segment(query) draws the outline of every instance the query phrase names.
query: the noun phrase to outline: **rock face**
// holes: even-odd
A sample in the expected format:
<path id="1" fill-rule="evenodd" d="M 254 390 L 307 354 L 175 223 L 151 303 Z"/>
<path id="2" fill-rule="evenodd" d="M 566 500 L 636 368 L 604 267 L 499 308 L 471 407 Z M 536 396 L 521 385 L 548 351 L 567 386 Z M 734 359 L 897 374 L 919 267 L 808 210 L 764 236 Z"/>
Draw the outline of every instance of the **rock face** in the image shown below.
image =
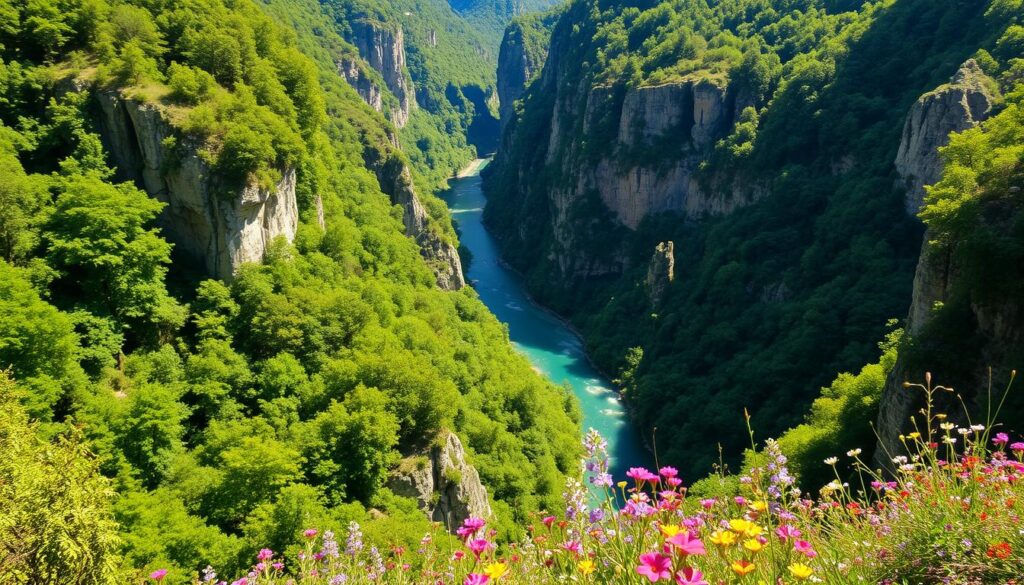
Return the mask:
<path id="1" fill-rule="evenodd" d="M 652 306 L 659 306 L 669 286 L 674 279 L 674 268 L 675 264 L 674 253 L 674 244 L 671 240 L 658 244 L 650 261 L 646 281 L 648 293 Z"/>
<path id="2" fill-rule="evenodd" d="M 522 226 L 511 242 L 494 222 L 490 223 L 506 246 L 530 246 L 530 240 L 549 240 L 546 252 L 560 282 L 575 282 L 589 278 L 611 276 L 628 269 L 627 253 L 607 244 L 614 229 L 635 230 L 649 215 L 667 212 L 679 213 L 687 220 L 698 220 L 710 215 L 727 214 L 766 195 L 766 189 L 753 181 L 700 175 L 697 170 L 708 158 L 715 142 L 729 133 L 735 119 L 736 99 L 718 80 L 694 79 L 660 85 L 628 88 L 622 85 L 593 87 L 575 71 L 576 65 L 565 60 L 568 35 L 556 29 L 541 76 L 529 86 L 532 95 L 545 96 L 530 114 L 548 117 L 542 122 L 512 120 L 491 173 L 485 177 L 485 186 L 491 192 L 490 181 L 516 185 L 504 191 L 519 197 L 490 207 L 503 210 L 501 220 Z M 525 72 L 520 54 L 506 52 L 507 68 Z M 547 199 L 546 225 L 539 226 L 536 199 Z M 532 177 L 552 177 L 542 192 L 532 193 Z M 519 217 L 512 219 L 508 207 L 517 205 Z M 517 136 L 529 130 L 531 136 Z M 493 218 L 496 210 L 484 217 Z"/>
<path id="3" fill-rule="evenodd" d="M 158 221 L 170 241 L 202 262 L 210 275 L 229 280 L 243 262 L 261 262 L 269 243 L 279 235 L 293 241 L 298 225 L 298 210 L 295 191 L 297 174 L 293 168 L 278 169 L 282 178 L 274 189 L 264 189 L 254 185 L 245 186 L 228 193 L 216 182 L 209 167 L 198 155 L 199 146 L 176 134 L 158 106 L 123 98 L 117 91 L 102 91 L 95 94 L 101 110 L 100 130 L 120 179 L 133 181 L 155 198 L 167 204 Z M 172 136 L 179 138 L 178 148 L 172 151 L 163 141 Z"/>
<path id="4" fill-rule="evenodd" d="M 913 106 L 907 119 L 896 165 L 908 188 L 906 203 L 908 213 L 916 213 L 921 205 L 925 187 L 941 179 L 943 165 L 936 149 L 949 143 L 948 133 L 972 128 L 990 116 L 994 101 L 984 82 L 984 75 L 973 60 L 968 60 L 948 84 L 923 96 Z M 935 307 L 948 301 L 955 292 L 962 269 L 958 264 L 955 250 L 931 245 L 932 233 L 926 232 L 914 280 L 912 301 L 904 331 L 913 343 L 929 345 L 927 329 L 935 314 Z M 969 408 L 980 407 L 980 390 L 988 385 L 987 366 L 1004 363 L 998 356 L 1021 335 L 1010 326 L 1020 314 L 1021 307 L 1008 305 L 984 308 L 972 302 L 969 319 L 978 337 L 985 363 L 978 363 L 973 371 L 954 380 L 942 375 L 943 364 L 929 364 L 925 366 L 939 373 L 936 383 L 956 386 Z M 877 425 L 879 441 L 875 456 L 876 466 L 891 466 L 890 456 L 903 451 L 899 436 L 912 430 L 909 420 L 924 404 L 920 390 L 903 388 L 904 381 L 923 383 L 924 371 L 917 371 L 902 351 L 887 380 L 881 400 Z M 953 404 L 950 396 L 942 395 L 939 400 L 949 400 L 950 404 L 939 404 L 952 418 L 962 411 L 959 404 Z M 997 213 L 983 216 L 999 217 Z"/>
<path id="5" fill-rule="evenodd" d="M 356 46 L 361 57 L 375 70 L 380 73 L 388 90 L 397 98 L 398 105 L 389 112 L 391 121 L 399 128 L 406 126 L 412 110 L 416 105 L 413 86 L 406 68 L 404 37 L 401 27 L 390 28 L 381 23 L 365 19 L 352 21 L 352 35 L 348 40 Z M 373 94 L 367 90 L 367 95 Z M 367 100 L 372 107 L 374 104 Z M 343 73 L 348 81 L 348 76 Z"/>
<path id="6" fill-rule="evenodd" d="M 906 120 L 901 143 L 895 163 L 897 170 L 907 189 L 905 204 L 908 214 L 915 215 L 920 210 L 925 194 L 924 186 L 933 184 L 941 178 L 942 162 L 937 151 L 948 143 L 950 133 L 962 131 L 975 126 L 989 117 L 994 103 L 994 97 L 989 88 L 990 82 L 975 61 L 971 59 L 964 63 L 949 83 L 923 96 L 913 105 Z"/>
<path id="7" fill-rule="evenodd" d="M 344 58 L 337 63 L 339 74 L 355 89 L 363 101 L 379 112 L 383 112 L 383 96 L 380 87 L 373 81 L 368 73 L 356 59 Z"/>
<path id="8" fill-rule="evenodd" d="M 444 290 L 458 290 L 466 285 L 458 252 L 453 244 L 444 240 L 433 225 L 415 190 L 409 168 L 398 158 L 392 157 L 370 165 L 375 171 L 382 190 L 389 196 L 393 204 L 400 205 L 403 209 L 403 222 L 405 234 L 415 240 L 420 247 L 421 253 L 436 275 L 438 286 Z"/>
<path id="9" fill-rule="evenodd" d="M 499 50 L 496 85 L 499 102 L 499 114 L 503 127 L 512 116 L 514 102 L 522 97 L 528 83 L 543 64 L 547 52 L 534 53 L 527 48 L 526 33 L 521 24 L 513 23 L 505 31 Z"/>
<path id="10" fill-rule="evenodd" d="M 443 523 L 452 533 L 470 516 L 487 519 L 492 514 L 486 489 L 482 484 L 476 469 L 465 461 L 465 451 L 459 438 L 452 432 L 443 432 L 438 438 L 438 443 L 426 452 L 407 457 L 389 479 L 388 487 L 398 495 L 415 498 L 421 508 L 431 520 Z"/>

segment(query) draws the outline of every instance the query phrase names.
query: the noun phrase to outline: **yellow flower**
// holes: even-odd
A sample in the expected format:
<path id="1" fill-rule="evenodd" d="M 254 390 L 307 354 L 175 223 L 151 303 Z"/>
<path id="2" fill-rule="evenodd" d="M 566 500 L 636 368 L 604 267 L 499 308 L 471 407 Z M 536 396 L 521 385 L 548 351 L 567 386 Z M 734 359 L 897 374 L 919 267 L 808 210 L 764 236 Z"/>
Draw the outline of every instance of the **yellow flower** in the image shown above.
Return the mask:
<path id="1" fill-rule="evenodd" d="M 665 538 L 670 538 L 678 534 L 681 530 L 680 526 L 676 525 L 665 525 L 663 524 L 659 526 L 661 532 Z"/>
<path id="2" fill-rule="evenodd" d="M 913 440 L 918 438 L 921 436 L 919 432 L 912 432 L 907 435 L 909 439 Z"/>
<path id="3" fill-rule="evenodd" d="M 748 561 L 744 560 L 740 560 L 732 563 L 731 566 L 732 570 L 739 576 L 744 576 L 755 570 L 754 564 Z"/>
<path id="4" fill-rule="evenodd" d="M 811 576 L 813 569 L 808 566 L 801 563 L 793 563 L 788 568 L 791 574 L 796 578 L 800 580 L 804 580 Z"/>
<path id="5" fill-rule="evenodd" d="M 583 574 L 584 576 L 592 574 L 596 569 L 595 563 L 591 560 L 587 559 L 580 562 L 577 567 L 578 567 L 579 572 Z"/>
<path id="6" fill-rule="evenodd" d="M 487 565 L 485 568 L 483 573 L 491 579 L 496 580 L 501 578 L 507 571 L 507 565 L 501 562 L 497 562 Z"/>
<path id="7" fill-rule="evenodd" d="M 731 532 L 715 531 L 710 535 L 710 541 L 714 544 L 722 546 L 730 546 L 734 544 L 737 538 L 735 534 Z"/>
<path id="8" fill-rule="evenodd" d="M 621 481 L 617 483 L 617 485 L 620 489 L 624 489 L 628 484 L 624 481 Z"/>
<path id="9" fill-rule="evenodd" d="M 742 519 L 734 519 L 729 521 L 730 528 L 734 531 L 747 537 L 756 537 L 762 533 L 762 528 L 755 523 Z"/>
<path id="10" fill-rule="evenodd" d="M 751 510 L 759 513 L 767 510 L 767 503 L 763 501 L 756 501 L 748 505 Z"/>
<path id="11" fill-rule="evenodd" d="M 760 541 L 755 538 L 751 538 L 743 542 L 743 547 L 749 551 L 754 553 L 758 552 L 763 549 L 764 545 Z"/>

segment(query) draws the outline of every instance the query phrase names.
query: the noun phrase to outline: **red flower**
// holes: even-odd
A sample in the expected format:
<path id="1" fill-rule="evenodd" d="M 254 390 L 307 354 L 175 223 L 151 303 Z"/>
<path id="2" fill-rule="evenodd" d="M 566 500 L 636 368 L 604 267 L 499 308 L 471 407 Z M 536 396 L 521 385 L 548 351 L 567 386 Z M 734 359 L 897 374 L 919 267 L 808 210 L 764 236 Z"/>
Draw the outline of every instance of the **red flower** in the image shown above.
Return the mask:
<path id="1" fill-rule="evenodd" d="M 989 546 L 989 547 L 986 553 L 989 558 L 1007 559 L 1013 551 L 1010 544 L 1004 541 L 1004 542 Z"/>

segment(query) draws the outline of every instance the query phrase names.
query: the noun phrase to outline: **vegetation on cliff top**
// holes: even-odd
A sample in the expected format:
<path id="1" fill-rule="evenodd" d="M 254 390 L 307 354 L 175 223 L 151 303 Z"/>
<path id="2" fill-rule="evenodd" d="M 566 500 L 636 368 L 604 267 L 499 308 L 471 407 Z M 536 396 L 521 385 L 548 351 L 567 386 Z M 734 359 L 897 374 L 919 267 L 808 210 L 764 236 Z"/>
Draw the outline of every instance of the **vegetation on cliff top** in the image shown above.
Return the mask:
<path id="1" fill-rule="evenodd" d="M 34 484 L 69 453 L 91 452 L 87 463 L 74 463 L 74 476 L 97 467 L 107 481 L 48 486 L 80 509 L 108 487 L 117 493 L 109 509 L 119 529 L 111 536 L 108 512 L 96 511 L 94 530 L 63 534 L 27 556 L 29 563 L 71 562 L 108 567 L 108 555 L 118 553 L 131 568 L 164 567 L 182 584 L 208 561 L 233 572 L 246 564 L 250 549 L 262 545 L 287 547 L 309 522 L 338 529 L 357 519 L 372 533 L 412 544 L 428 524 L 413 500 L 395 497 L 384 484 L 397 457 L 447 427 L 460 434 L 493 499 L 501 531 L 518 532 L 514 519 L 554 503 L 577 455 L 578 415 L 571 396 L 537 376 L 508 343 L 505 330 L 469 290 L 442 293 L 412 240 L 402 234 L 401 209 L 391 205 L 364 161 L 364 153 L 387 144 L 386 123 L 338 79 L 331 63 L 304 53 L 319 45 L 304 29 L 288 30 L 250 1 L 190 1 L 42 0 L 26 3 L 0 2 L 0 342 L 4 393 L 14 384 L 22 412 L 6 397 L 0 417 L 24 450 L 49 452 L 15 489 Z M 165 148 L 199 141 L 217 172 L 239 181 L 273 180 L 282 165 L 296 166 L 301 220 L 294 244 L 280 239 L 270 246 L 263 265 L 244 266 L 230 283 L 203 279 L 191 258 L 173 249 L 153 223 L 163 206 L 111 169 L 91 97 L 109 89 L 161 104 L 179 128 Z M 74 435 L 81 442 L 63 451 L 18 436 L 27 412 L 41 440 Z M 4 544 L 21 538 L 4 515 L 0 527 Z M 325 228 L 318 226 L 315 197 L 322 198 Z M 110 582 L 103 572 L 91 582 Z"/>

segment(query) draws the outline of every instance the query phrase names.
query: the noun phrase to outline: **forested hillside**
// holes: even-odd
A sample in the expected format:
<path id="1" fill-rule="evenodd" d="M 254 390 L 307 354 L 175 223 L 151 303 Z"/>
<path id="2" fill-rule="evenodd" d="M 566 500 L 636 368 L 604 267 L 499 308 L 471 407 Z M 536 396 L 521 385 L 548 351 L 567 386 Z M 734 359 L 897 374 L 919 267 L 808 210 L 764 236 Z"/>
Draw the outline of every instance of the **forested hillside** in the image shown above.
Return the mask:
<path id="1" fill-rule="evenodd" d="M 994 113 L 1019 81 L 1023 8 L 1018 0 L 977 2 L 792 0 L 673 1 L 657 3 L 572 1 L 555 26 L 542 73 L 523 95 L 520 114 L 508 123 L 496 163 L 489 169 L 487 219 L 509 262 L 524 272 L 535 296 L 579 325 L 596 360 L 609 372 L 619 373 L 644 434 L 657 427 L 660 459 L 706 471 L 719 458 L 713 444 L 721 443 L 727 456 L 739 453 L 748 437 L 721 429 L 734 428 L 746 406 L 758 432 L 772 436 L 802 421 L 811 402 L 838 372 L 855 370 L 878 359 L 877 343 L 888 336 L 887 321 L 905 317 L 913 296 L 929 309 L 934 298 L 914 293 L 913 280 L 924 228 L 904 201 L 907 188 L 895 165 L 908 112 L 922 95 L 945 86 L 973 56 Z M 897 339 L 887 341 L 883 364 L 835 381 L 811 417 L 821 432 L 790 436 L 804 454 L 809 440 L 828 453 L 838 435 L 874 444 L 874 436 L 862 423 L 873 418 L 895 356 Z M 899 375 L 920 379 L 924 368 L 946 367 L 956 353 L 948 343 L 945 354 L 899 366 Z M 976 354 L 962 367 L 973 371 L 987 358 L 1005 380 L 1009 357 L 1004 343 L 996 353 Z M 1019 326 L 1018 312 L 997 312 L 1000 332 Z M 977 317 L 960 313 L 962 331 L 973 328 Z M 998 237 L 1019 243 L 1019 233 L 1010 230 Z M 930 137 L 933 155 L 944 135 Z M 960 308 L 981 300 L 968 294 Z M 1020 283 L 1007 272 L 1005 287 Z"/>
<path id="2" fill-rule="evenodd" d="M 429 525 L 420 501 L 392 493 L 393 480 L 427 462 L 435 442 L 459 451 L 480 475 L 452 472 L 439 479 L 482 490 L 503 532 L 518 533 L 512 520 L 555 503 L 576 460 L 579 423 L 573 398 L 536 375 L 507 342 L 507 333 L 468 288 L 448 292 L 437 287 L 439 259 L 421 246 L 454 242 L 447 212 L 414 190 L 406 156 L 395 148 L 393 126 L 338 75 L 337 62 L 354 54 L 352 47 L 314 25 L 322 15 L 297 2 L 47 0 L 0 3 L 0 369 L 0 444 L 18 460 L 0 470 L 0 484 L 16 490 L 0 509 L 3 571 L 22 583 L 64 582 L 62 575 L 83 575 L 81 583 L 114 583 L 124 569 L 171 568 L 167 582 L 189 583 L 208 562 L 228 572 L 243 568 L 260 545 L 282 550 L 301 540 L 309 523 L 340 530 L 354 519 L 384 542 L 414 544 Z M 47 483 L 57 468 L 67 483 Z"/>

